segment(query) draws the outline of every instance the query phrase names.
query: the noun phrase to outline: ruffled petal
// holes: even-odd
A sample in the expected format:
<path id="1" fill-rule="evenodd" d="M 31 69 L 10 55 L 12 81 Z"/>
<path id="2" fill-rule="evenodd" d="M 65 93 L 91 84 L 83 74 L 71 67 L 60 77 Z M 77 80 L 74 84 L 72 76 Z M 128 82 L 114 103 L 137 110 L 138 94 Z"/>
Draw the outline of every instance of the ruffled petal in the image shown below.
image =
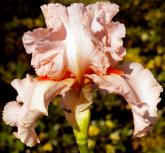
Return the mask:
<path id="1" fill-rule="evenodd" d="M 106 70 L 110 65 L 113 66 L 115 62 L 121 60 L 125 53 L 125 48 L 124 50 L 122 39 L 125 35 L 125 29 L 124 25 L 117 22 L 116 23 L 112 22 L 112 18 L 116 15 L 119 10 L 118 5 L 108 2 L 99 2 L 94 4 L 86 6 L 80 3 L 75 3 L 67 7 L 60 4 L 50 4 L 41 6 L 41 8 L 45 18 L 46 24 L 48 28 L 44 29 L 40 28 L 33 31 L 25 33 L 23 40 L 24 45 L 27 53 L 32 53 L 32 59 L 31 64 L 35 67 L 36 73 L 40 76 L 47 76 L 52 79 L 59 80 L 64 79 L 66 75 L 65 74 L 69 72 L 73 76 L 81 83 L 83 82 L 84 78 L 84 74 L 88 73 L 105 74 Z"/>
<path id="2" fill-rule="evenodd" d="M 48 107 L 49 103 L 56 95 L 65 93 L 65 92 L 69 90 L 74 83 L 75 81 L 74 79 L 70 78 L 71 79 L 67 79 L 60 81 L 55 81 L 47 80 L 39 81 L 37 86 L 36 87 L 34 93 L 33 91 L 33 96 L 31 100 L 32 101 L 30 106 L 32 111 L 37 109 L 45 115 L 48 115 Z M 39 95 L 41 96 L 38 96 Z"/>
<path id="3" fill-rule="evenodd" d="M 104 30 L 104 26 L 110 24 L 112 20 L 112 19 L 119 11 L 119 6 L 116 4 L 108 2 L 97 2 L 97 3 L 90 5 L 87 6 L 87 7 L 89 14 L 91 14 L 93 18 L 92 25 L 91 23 L 91 28 L 94 33 L 100 32 L 100 31 Z"/>
<path id="4" fill-rule="evenodd" d="M 59 25 L 63 25 L 65 29 L 66 33 L 66 37 L 64 41 L 65 50 L 67 61 L 67 67 L 72 74 L 77 78 L 79 82 L 83 81 L 83 74 L 90 71 L 92 68 L 92 71 L 100 73 L 104 71 L 107 66 L 108 60 L 106 59 L 106 55 L 102 53 L 98 53 L 100 52 L 97 45 L 98 41 L 93 34 L 91 27 L 92 20 L 91 16 L 88 12 L 87 7 L 86 8 L 83 4 L 77 3 L 72 4 L 68 7 L 63 6 L 59 4 L 55 4 L 51 3 L 52 4 L 41 6 L 46 22 L 46 23 L 49 28 L 58 29 Z M 94 60 L 97 58 L 99 60 Z"/>
<path id="5" fill-rule="evenodd" d="M 54 79 L 58 80 L 62 78 L 65 74 L 67 70 L 66 69 L 66 56 L 64 50 L 65 50 L 63 42 L 66 36 L 66 32 L 64 27 L 62 26 L 57 30 L 56 31 L 53 29 L 46 29 L 40 28 L 36 29 L 31 32 L 29 31 L 25 33 L 22 40 L 27 53 L 32 54 L 32 59 L 31 63 L 35 69 L 37 74 L 40 76 L 47 76 Z"/>
<path id="6" fill-rule="evenodd" d="M 67 16 L 66 7 L 60 4 L 57 3 L 53 4 L 55 3 L 51 3 L 47 5 L 46 4 L 41 6 L 41 8 L 43 15 L 44 15 L 46 24 L 48 28 L 59 29 L 63 23 L 62 21 L 67 20 Z"/>
<path id="7" fill-rule="evenodd" d="M 119 10 L 119 6 L 115 4 L 108 2 L 100 2 L 95 4 L 87 6 L 89 13 L 92 17 L 93 19 L 91 24 L 91 28 L 95 35 L 99 40 L 99 42 L 101 50 L 109 56 L 110 60 L 112 66 L 116 65 L 116 62 L 121 61 L 126 53 L 126 51 L 124 47 L 123 48 L 123 43 L 122 38 L 126 37 L 125 36 L 126 30 L 124 24 L 122 24 L 118 22 L 112 22 L 112 18 L 117 14 Z"/>
<path id="8" fill-rule="evenodd" d="M 3 120 L 4 120 L 6 124 L 8 124 L 12 126 L 17 126 L 18 130 L 17 132 L 14 132 L 14 135 L 24 143 L 28 146 L 33 146 L 37 143 L 39 143 L 39 140 L 36 134 L 34 129 L 34 125 L 35 121 L 43 115 L 47 115 L 48 113 L 47 114 L 48 105 L 50 102 L 56 95 L 61 94 L 70 89 L 74 82 L 74 79 L 69 79 L 61 81 L 42 80 L 34 79 L 28 75 L 25 79 L 22 80 L 16 79 L 12 82 L 12 86 L 18 91 L 17 101 L 13 101 L 6 104 L 4 108 L 3 115 Z"/>
<path id="9" fill-rule="evenodd" d="M 159 84 L 155 79 L 152 74 L 149 70 L 143 68 L 143 66 L 137 63 L 130 63 L 132 64 L 124 65 L 123 68 L 124 73 L 122 76 L 113 74 L 109 75 L 102 76 L 92 75 L 88 76 L 99 86 L 99 88 L 106 90 L 110 93 L 114 93 L 122 95 L 129 104 L 131 107 L 133 113 L 134 121 L 134 135 L 138 137 L 140 137 L 144 135 L 151 130 L 151 128 L 154 123 L 157 116 L 157 104 L 160 100 L 160 94 L 163 90 L 161 86 Z"/>
<path id="10" fill-rule="evenodd" d="M 105 42 L 104 40 L 104 50 L 108 55 L 110 59 L 112 67 L 113 66 L 115 66 L 119 61 L 123 60 L 123 56 L 126 55 L 126 50 L 123 46 L 123 42 L 122 38 L 124 38 L 126 33 L 126 30 L 124 24 L 122 24 L 118 22 L 112 22 L 110 26 L 107 27 L 107 37 Z"/>

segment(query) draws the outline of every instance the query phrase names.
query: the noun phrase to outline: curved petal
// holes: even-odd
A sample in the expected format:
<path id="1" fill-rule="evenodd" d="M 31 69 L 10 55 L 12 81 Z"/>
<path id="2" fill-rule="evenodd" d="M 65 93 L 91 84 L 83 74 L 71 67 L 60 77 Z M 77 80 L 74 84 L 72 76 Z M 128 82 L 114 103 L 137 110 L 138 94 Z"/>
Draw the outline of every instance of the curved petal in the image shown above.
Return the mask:
<path id="1" fill-rule="evenodd" d="M 106 55 L 101 55 L 97 52 L 99 52 L 98 48 L 95 43 L 96 41 L 92 34 L 90 23 L 91 21 L 90 16 L 88 16 L 86 7 L 82 4 L 72 4 L 71 6 L 67 8 L 69 23 L 65 25 L 67 33 L 66 42 L 67 51 L 66 52 L 68 60 L 68 66 L 75 76 L 81 81 L 83 74 L 91 68 L 95 71 L 100 71 L 101 68 L 102 72 L 104 68 L 103 63 L 101 63 L 103 57 L 100 56 L 104 56 Z M 93 60 L 96 58 L 100 60 L 96 61 Z M 99 67 L 95 65 L 99 65 L 100 65 L 100 67 Z M 99 61 L 101 62 L 98 64 L 98 61 Z"/>
<path id="2" fill-rule="evenodd" d="M 126 30 L 124 24 L 122 24 L 118 22 L 112 22 L 112 18 L 117 14 L 119 10 L 119 6 L 115 4 L 108 2 L 100 2 L 95 4 L 87 6 L 87 8 L 90 14 L 92 14 L 93 22 L 92 20 L 91 28 L 95 35 L 100 41 L 100 47 L 103 52 L 107 53 L 110 59 L 111 65 L 116 65 L 116 62 L 121 61 L 126 53 L 126 51 L 124 47 L 123 48 L 123 43 L 122 38 L 126 37 L 125 36 Z"/>
<path id="3" fill-rule="evenodd" d="M 60 4 L 57 3 L 53 4 L 55 3 L 51 3 L 47 5 L 42 5 L 41 8 L 43 15 L 44 15 L 46 24 L 48 28 L 58 29 L 60 28 L 62 24 L 62 20 L 66 20 L 67 18 L 67 16 L 66 7 Z"/>
<path id="4" fill-rule="evenodd" d="M 104 71 L 105 67 L 107 67 L 103 65 L 106 64 L 110 61 L 106 60 L 106 55 L 99 53 L 100 51 L 98 48 L 97 43 L 98 43 L 94 36 L 92 31 L 91 30 L 91 25 L 92 19 L 90 15 L 87 10 L 87 7 L 80 3 L 75 3 L 71 5 L 68 7 L 63 6 L 59 4 L 54 4 L 50 3 L 52 4 L 41 6 L 46 22 L 46 23 L 49 28 L 58 29 L 59 25 L 63 25 L 65 29 L 66 33 L 66 37 L 64 41 L 65 50 L 67 61 L 67 67 L 71 72 L 79 81 L 79 82 L 83 81 L 82 76 L 83 78 L 83 74 L 87 72 L 91 69 L 96 72 L 100 73 L 100 72 Z M 99 59 L 100 60 L 95 60 L 95 58 Z M 103 61 L 106 63 L 101 63 Z M 57 26 L 56 24 L 57 21 Z"/>
<path id="5" fill-rule="evenodd" d="M 135 125 L 134 135 L 138 137 L 142 136 L 149 132 L 151 128 L 154 123 L 157 116 L 157 104 L 160 100 L 160 93 L 163 89 L 155 79 L 149 70 L 143 68 L 141 64 L 135 63 L 130 63 L 132 64 L 124 65 L 123 68 L 124 73 L 122 76 L 116 75 L 115 74 L 102 76 L 93 75 L 89 76 L 101 89 L 105 89 L 106 90 L 110 93 L 116 93 L 122 95 L 130 105 L 133 113 L 134 119 L 134 127 Z"/>
<path id="6" fill-rule="evenodd" d="M 102 30 L 104 30 L 104 25 L 107 25 L 111 23 L 112 19 L 119 11 L 119 6 L 116 4 L 108 2 L 97 2 L 97 3 L 90 5 L 87 6 L 88 12 L 93 16 L 93 20 L 91 26 L 92 31 L 95 33 L 100 32 Z"/>
<path id="7" fill-rule="evenodd" d="M 64 51 L 65 49 L 62 41 L 64 40 L 66 36 L 66 32 L 64 27 L 62 26 L 56 31 L 53 29 L 46 29 L 40 28 L 36 29 L 31 32 L 29 31 L 25 33 L 22 40 L 27 53 L 32 54 L 32 59 L 31 63 L 35 69 L 38 76 L 47 76 L 54 79 L 58 80 L 62 78 L 65 74 L 67 70 L 66 69 L 66 56 Z"/>
<path id="8" fill-rule="evenodd" d="M 48 115 L 47 111 L 48 105 L 53 98 L 58 94 L 62 94 L 66 91 L 70 89 L 70 88 L 74 82 L 74 80 L 73 79 L 69 79 L 62 81 L 57 82 L 57 81 L 46 80 L 42 80 L 34 79 L 29 76 L 26 77 L 26 78 L 22 80 L 16 79 L 12 82 L 12 86 L 18 91 L 17 101 L 13 101 L 6 104 L 4 108 L 3 115 L 3 119 L 5 122 L 7 124 L 18 127 L 18 131 L 13 134 L 29 147 L 33 146 L 37 143 L 39 143 L 39 139 L 38 139 L 34 129 L 34 124 L 37 119 L 43 115 Z"/>
<path id="9" fill-rule="evenodd" d="M 107 2 L 99 2 L 92 5 L 85 6 L 80 3 L 75 3 L 67 7 L 60 4 L 50 4 L 41 6 L 42 11 L 44 15 L 48 29 L 37 29 L 32 32 L 28 32 L 24 34 L 23 40 L 27 53 L 32 53 L 32 64 L 35 68 L 36 72 L 39 76 L 47 76 L 52 79 L 59 80 L 64 79 L 65 74 L 69 71 L 72 76 L 76 77 L 79 82 L 82 83 L 84 78 L 84 73 L 92 72 L 100 75 L 105 73 L 107 67 L 112 66 L 115 60 L 121 60 L 124 54 L 125 54 L 125 50 L 122 46 L 122 42 L 121 38 L 123 38 L 125 34 L 125 28 L 123 24 L 118 23 L 114 23 L 110 20 L 116 15 L 119 10 L 118 5 Z"/>
<path id="10" fill-rule="evenodd" d="M 109 44 L 107 44 L 106 48 L 105 48 L 109 55 L 112 63 L 114 64 L 116 62 L 123 60 L 123 56 L 126 55 L 126 50 L 123 46 L 123 43 L 122 38 L 124 38 L 126 33 L 126 30 L 124 24 L 122 24 L 118 22 L 113 23 L 112 21 L 111 26 L 107 27 L 107 37 Z M 107 46 L 110 45 L 109 47 Z"/>

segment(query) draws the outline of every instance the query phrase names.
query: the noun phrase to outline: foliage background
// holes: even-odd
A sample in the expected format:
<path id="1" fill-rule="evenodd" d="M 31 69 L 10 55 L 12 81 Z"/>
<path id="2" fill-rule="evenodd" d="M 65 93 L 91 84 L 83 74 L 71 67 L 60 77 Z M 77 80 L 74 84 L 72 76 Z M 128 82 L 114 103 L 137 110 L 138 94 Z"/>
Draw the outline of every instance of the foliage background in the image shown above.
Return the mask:
<path id="1" fill-rule="evenodd" d="M 133 129 L 133 120 L 131 112 L 126 102 L 121 97 L 113 95 L 104 96 L 98 93 L 95 93 L 94 98 L 94 103 L 91 108 L 92 114 L 92 118 L 91 125 L 89 129 L 89 146 L 92 153 L 96 152 L 103 153 L 165 153 L 165 108 L 164 103 L 165 97 L 163 93 L 161 94 L 162 100 L 158 105 L 159 111 L 159 119 L 152 132 L 149 136 L 139 139 L 132 137 Z M 30 57 L 26 54 L 21 41 L 23 33 L 38 27 L 44 27 L 45 25 L 42 14 L 41 15 L 40 5 L 50 2 L 59 2 L 65 4 L 66 6 L 74 2 L 82 2 L 86 4 L 96 2 L 95 0 L 35 0 L 5 0 L 0 6 L 0 90 L 0 116 L 6 102 L 15 99 L 17 92 L 10 86 L 10 82 L 17 77 L 24 78 L 26 73 L 34 74 L 34 70 L 30 66 Z M 165 87 L 165 0 L 110 0 L 120 5 L 120 12 L 114 19 L 114 20 L 123 22 L 127 29 L 127 35 L 124 41 L 127 49 L 127 54 L 124 59 L 124 61 L 134 61 L 142 63 L 146 67 L 150 69 L 161 84 Z M 72 132 L 72 130 L 68 123 L 66 122 L 61 109 L 57 107 L 54 102 L 49 108 L 49 115 L 36 123 L 36 130 L 42 143 L 30 149 L 13 137 L 12 133 L 15 129 L 4 124 L 0 118 L 0 153 L 45 153 L 50 152 L 63 153 L 79 153 Z"/>

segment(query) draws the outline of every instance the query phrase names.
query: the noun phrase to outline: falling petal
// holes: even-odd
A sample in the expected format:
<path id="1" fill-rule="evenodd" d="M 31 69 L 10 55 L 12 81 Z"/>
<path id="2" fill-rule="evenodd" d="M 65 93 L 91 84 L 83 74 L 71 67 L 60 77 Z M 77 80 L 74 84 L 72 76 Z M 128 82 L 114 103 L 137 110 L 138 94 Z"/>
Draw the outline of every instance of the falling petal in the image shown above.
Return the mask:
<path id="1" fill-rule="evenodd" d="M 131 107 L 133 113 L 135 130 L 134 131 L 134 135 L 138 137 L 145 135 L 146 133 L 150 131 L 156 119 L 157 115 L 157 104 L 160 100 L 160 92 L 162 92 L 162 88 L 159 84 L 155 79 L 152 74 L 149 70 L 143 68 L 143 66 L 137 63 L 130 63 L 132 64 L 124 65 L 122 69 L 124 73 L 123 75 L 118 75 L 114 74 L 101 76 L 93 75 L 89 75 L 88 77 L 92 79 L 99 87 L 101 89 L 107 90 L 110 93 L 114 93 L 122 95 L 129 104 Z"/>
<path id="2" fill-rule="evenodd" d="M 8 124 L 12 126 L 17 126 L 18 130 L 17 132 L 14 132 L 14 135 L 24 143 L 28 146 L 33 146 L 37 143 L 39 143 L 39 139 L 38 139 L 34 129 L 34 125 L 35 121 L 43 115 L 47 115 L 48 113 L 47 114 L 48 105 L 53 98 L 57 95 L 59 94 L 63 94 L 63 92 L 65 92 L 70 89 L 74 82 L 74 79 L 68 79 L 61 81 L 57 82 L 59 81 L 44 80 L 40 81 L 31 77 L 28 74 L 26 78 L 22 80 L 16 79 L 12 82 L 12 86 L 17 90 L 18 94 L 17 99 L 19 101 L 14 101 L 7 103 L 5 107 L 4 106 L 3 116 L 3 120 L 4 120 L 6 124 Z"/>

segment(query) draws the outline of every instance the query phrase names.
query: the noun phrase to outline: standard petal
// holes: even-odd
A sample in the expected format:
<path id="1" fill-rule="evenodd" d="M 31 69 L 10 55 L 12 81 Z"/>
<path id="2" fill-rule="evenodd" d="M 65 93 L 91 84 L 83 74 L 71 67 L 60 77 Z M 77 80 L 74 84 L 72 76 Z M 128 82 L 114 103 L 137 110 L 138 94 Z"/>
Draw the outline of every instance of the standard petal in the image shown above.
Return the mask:
<path id="1" fill-rule="evenodd" d="M 116 65 L 119 61 L 123 60 L 123 56 L 126 55 L 126 50 L 123 46 L 123 42 L 122 38 L 124 38 L 126 33 L 126 30 L 124 24 L 122 24 L 118 22 L 112 22 L 106 29 L 107 35 L 106 33 L 107 37 L 105 40 L 107 41 L 103 41 L 104 45 L 104 50 L 108 55 L 110 59 L 111 63 L 112 66 Z"/>
<path id="2" fill-rule="evenodd" d="M 25 33 L 22 40 L 27 53 L 32 54 L 32 58 L 31 63 L 35 69 L 38 76 L 48 76 L 51 78 L 58 80 L 62 78 L 65 74 L 67 70 L 66 69 L 66 62 L 67 64 L 66 58 L 65 51 L 64 53 L 65 47 L 63 41 L 64 40 L 66 36 L 66 32 L 64 27 L 62 26 L 57 30 L 56 31 L 53 29 L 46 29 L 40 28 L 36 29 L 31 32 L 29 31 Z"/>
<path id="3" fill-rule="evenodd" d="M 84 24 L 88 24 L 83 22 L 86 18 L 86 9 L 84 5 L 82 4 L 72 4 L 71 6 L 67 8 L 68 16 L 68 20 L 69 20 L 68 24 L 65 24 L 66 29 L 67 33 L 66 42 L 65 40 L 66 46 L 66 51 L 68 62 L 68 66 L 70 70 L 81 83 L 82 79 L 84 73 L 89 67 L 91 63 L 92 58 L 90 57 L 95 56 L 96 52 L 95 47 L 93 43 L 90 35 L 91 31 L 89 26 L 84 25 Z"/>
<path id="4" fill-rule="evenodd" d="M 54 4 L 55 3 L 51 3 L 47 5 L 42 5 L 41 8 L 43 15 L 44 15 L 46 24 L 48 28 L 50 28 L 59 29 L 63 23 L 62 24 L 62 20 L 66 20 L 67 18 L 67 16 L 66 7 L 58 3 Z"/>
<path id="5" fill-rule="evenodd" d="M 83 82 L 83 74 L 92 70 L 93 72 L 98 73 L 104 73 L 105 70 L 109 62 L 105 54 L 100 52 L 99 47 L 98 45 L 97 47 L 98 42 L 97 38 L 95 38 L 91 29 L 92 17 L 90 13 L 88 12 L 87 7 L 80 3 L 75 3 L 71 5 L 68 7 L 63 6 L 60 4 L 54 4 L 52 3 L 47 5 L 43 5 L 41 8 L 45 17 L 46 23 L 49 28 L 58 29 L 59 25 L 64 27 L 64 28 L 66 32 L 66 37 L 64 41 L 65 50 L 67 62 L 66 68 L 70 71 L 72 75 L 76 77 L 79 82 Z M 49 70 L 52 65 L 47 65 Z M 106 5 L 101 9 L 103 10 Z M 63 61 L 62 59 L 58 61 Z M 58 66 L 56 65 L 56 70 Z"/>
<path id="6" fill-rule="evenodd" d="M 47 111 L 48 105 L 50 102 L 56 95 L 61 94 L 70 89 L 74 82 L 74 79 L 69 79 L 61 81 L 43 80 L 35 79 L 31 78 L 29 75 L 24 79 L 22 80 L 16 79 L 12 82 L 12 86 L 18 91 L 17 101 L 13 101 L 6 104 L 4 108 L 3 115 L 3 120 L 4 120 L 6 124 L 8 124 L 12 126 L 17 126 L 18 130 L 18 131 L 13 134 L 18 138 L 24 143 L 28 146 L 33 146 L 37 143 L 39 143 L 39 139 L 38 139 L 34 129 L 34 125 L 35 121 L 43 115 L 47 115 Z"/>
<path id="7" fill-rule="evenodd" d="M 149 70 L 143 68 L 141 64 L 135 63 L 130 63 L 132 64 L 124 65 L 123 68 L 124 74 L 120 76 L 121 75 L 116 75 L 114 74 L 102 76 L 93 75 L 89 76 L 99 87 L 100 88 L 106 90 L 110 93 L 114 93 L 122 95 L 124 97 L 131 107 L 133 113 L 135 130 L 134 128 L 134 135 L 138 137 L 142 136 L 149 132 L 151 128 L 154 123 L 157 116 L 157 104 L 160 100 L 160 92 L 162 92 L 162 88 L 159 84 L 155 79 Z"/>
<path id="8" fill-rule="evenodd" d="M 95 4 L 87 6 L 88 11 L 90 15 L 91 15 L 93 19 L 91 24 L 91 28 L 95 35 L 99 40 L 99 42 L 101 50 L 109 56 L 110 60 L 112 66 L 116 65 L 117 62 L 122 60 L 124 55 L 126 54 L 126 51 L 124 47 L 123 48 L 123 43 L 122 38 L 126 37 L 125 36 L 126 30 L 124 24 L 122 24 L 118 22 L 112 22 L 112 18 L 117 14 L 119 10 L 119 6 L 115 4 L 108 2 L 100 2 Z"/>
<path id="9" fill-rule="evenodd" d="M 104 26 L 110 24 L 112 20 L 112 19 L 119 11 L 119 6 L 115 4 L 108 2 L 97 2 L 97 3 L 90 5 L 87 6 L 88 11 L 91 16 L 92 14 L 93 20 L 91 26 L 93 32 L 96 33 L 101 31 L 104 30 Z"/>

